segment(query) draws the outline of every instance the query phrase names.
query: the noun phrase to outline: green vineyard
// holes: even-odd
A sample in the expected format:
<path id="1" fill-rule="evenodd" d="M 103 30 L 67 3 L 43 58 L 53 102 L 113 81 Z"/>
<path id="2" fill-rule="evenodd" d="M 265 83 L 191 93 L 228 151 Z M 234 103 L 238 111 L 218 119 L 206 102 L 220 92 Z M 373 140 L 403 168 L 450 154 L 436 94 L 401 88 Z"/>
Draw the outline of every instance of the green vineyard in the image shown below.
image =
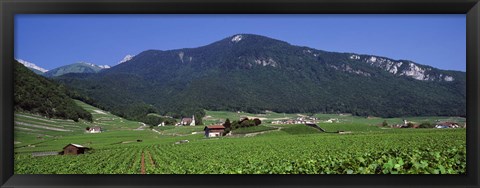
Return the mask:
<path id="1" fill-rule="evenodd" d="M 15 173 L 20 174 L 466 174 L 466 132 L 464 128 L 458 130 L 398 130 L 390 132 L 377 132 L 349 135 L 327 134 L 293 134 L 283 131 L 279 131 L 250 138 L 233 138 L 207 139 L 200 137 L 188 137 L 195 140 L 184 144 L 172 144 L 173 136 L 166 141 L 152 144 L 139 143 L 135 145 L 121 146 L 112 146 L 106 145 L 82 155 L 74 156 L 55 156 L 33 157 L 28 154 L 15 154 Z"/>
<path id="2" fill-rule="evenodd" d="M 314 115 L 320 120 L 325 121 L 332 118 L 337 119 L 340 123 L 319 123 L 318 125 L 329 132 L 321 132 L 317 129 L 300 124 L 271 124 L 267 122 L 284 118 L 296 118 L 298 114 L 280 114 L 276 113 L 254 114 L 207 111 L 206 121 L 216 122 L 228 118 L 234 119 L 244 116 L 255 116 L 263 118 L 264 123 L 259 126 L 233 130 L 233 135 L 214 138 L 205 138 L 203 130 L 205 126 L 179 126 L 149 127 L 139 122 L 129 121 L 76 100 L 76 102 L 93 115 L 93 122 L 49 119 L 37 115 L 25 113 L 15 113 L 15 163 L 14 174 L 21 174 L 466 174 L 466 129 L 402 129 L 379 126 L 384 120 L 391 124 L 402 123 L 402 118 L 366 118 L 347 115 L 323 114 Z M 73 143 L 90 148 L 85 154 L 75 155 L 57 155 L 67 145 Z M 454 117 L 411 117 L 410 120 L 418 122 L 451 121 L 463 123 L 465 119 Z M 95 134 L 85 133 L 85 127 L 101 126 L 104 132 Z M 338 134 L 337 131 L 348 131 L 352 134 Z M 54 155 L 42 155 L 48 153 Z"/>

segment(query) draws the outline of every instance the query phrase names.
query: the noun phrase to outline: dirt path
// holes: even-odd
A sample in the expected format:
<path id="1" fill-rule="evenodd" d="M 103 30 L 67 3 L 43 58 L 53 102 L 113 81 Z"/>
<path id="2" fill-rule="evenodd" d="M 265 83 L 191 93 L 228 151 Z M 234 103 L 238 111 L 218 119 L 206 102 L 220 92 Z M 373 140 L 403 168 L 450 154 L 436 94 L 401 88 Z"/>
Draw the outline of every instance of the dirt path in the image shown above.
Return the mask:
<path id="1" fill-rule="evenodd" d="M 159 134 L 163 135 L 164 134 L 154 129 L 151 130 Z"/>
<path id="2" fill-rule="evenodd" d="M 144 152 L 142 152 L 141 161 L 141 174 L 145 174 L 145 163 Z"/>
<path id="3" fill-rule="evenodd" d="M 146 124 L 141 122 L 140 125 L 141 123 L 140 127 L 139 127 L 136 129 L 133 130 L 146 130 L 144 129 L 148 126 Z"/>
<path id="4" fill-rule="evenodd" d="M 192 134 L 185 134 L 171 133 L 166 133 L 159 131 L 158 131 L 154 129 L 150 129 L 153 131 L 161 135 L 176 136 L 187 136 Z"/>
<path id="5" fill-rule="evenodd" d="M 99 110 L 92 110 L 98 114 L 102 114 L 106 115 L 107 113 L 103 111 Z"/>

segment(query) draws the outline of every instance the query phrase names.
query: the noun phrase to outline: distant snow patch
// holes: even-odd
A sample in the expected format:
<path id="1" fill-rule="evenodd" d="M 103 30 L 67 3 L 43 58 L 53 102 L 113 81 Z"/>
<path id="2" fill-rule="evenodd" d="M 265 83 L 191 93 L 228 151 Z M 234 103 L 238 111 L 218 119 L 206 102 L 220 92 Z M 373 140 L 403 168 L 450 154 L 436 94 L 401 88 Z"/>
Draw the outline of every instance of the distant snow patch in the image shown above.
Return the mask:
<path id="1" fill-rule="evenodd" d="M 22 64 L 26 67 L 34 69 L 40 71 L 44 73 L 48 71 L 48 70 L 45 69 L 38 66 L 34 64 L 21 59 L 16 59 L 18 62 Z"/>
<path id="2" fill-rule="evenodd" d="M 242 35 L 235 35 L 237 36 L 233 37 L 231 41 L 233 42 L 237 42 L 236 43 L 242 40 Z"/>
<path id="3" fill-rule="evenodd" d="M 80 63 L 84 64 L 94 67 L 97 66 L 91 63 L 85 62 L 80 62 Z"/>
<path id="4" fill-rule="evenodd" d="M 117 63 L 120 64 L 126 62 L 130 60 L 135 56 L 132 55 L 127 55 L 119 62 Z"/>

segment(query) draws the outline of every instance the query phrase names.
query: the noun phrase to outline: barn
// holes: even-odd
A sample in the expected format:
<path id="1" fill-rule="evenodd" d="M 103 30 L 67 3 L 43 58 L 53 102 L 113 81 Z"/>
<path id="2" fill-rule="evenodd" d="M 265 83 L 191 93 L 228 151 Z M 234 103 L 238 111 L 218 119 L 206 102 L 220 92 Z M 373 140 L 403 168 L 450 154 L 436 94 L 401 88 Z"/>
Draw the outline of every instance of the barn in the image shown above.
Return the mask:
<path id="1" fill-rule="evenodd" d="M 205 136 L 208 137 L 217 137 L 222 136 L 225 130 L 225 127 L 222 125 L 211 125 L 209 126 L 205 126 L 204 130 L 205 132 Z"/>
<path id="2" fill-rule="evenodd" d="M 84 154 L 86 150 L 89 150 L 90 148 L 80 145 L 76 144 L 69 144 L 63 148 L 63 152 L 61 152 L 61 154 L 66 155 L 73 155 Z"/>

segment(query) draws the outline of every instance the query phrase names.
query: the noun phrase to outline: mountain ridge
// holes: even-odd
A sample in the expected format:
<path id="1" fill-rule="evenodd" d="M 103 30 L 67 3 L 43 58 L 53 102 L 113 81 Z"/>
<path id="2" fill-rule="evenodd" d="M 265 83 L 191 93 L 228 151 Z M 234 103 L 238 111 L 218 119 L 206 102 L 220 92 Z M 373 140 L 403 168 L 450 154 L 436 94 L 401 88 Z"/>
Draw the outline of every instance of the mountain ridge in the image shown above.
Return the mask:
<path id="1" fill-rule="evenodd" d="M 50 77 L 60 76 L 65 74 L 72 73 L 97 73 L 101 71 L 102 70 L 110 68 L 110 66 L 106 65 L 96 65 L 91 63 L 83 62 L 77 62 L 79 63 L 75 63 L 62 66 L 48 71 L 43 74 L 43 76 Z"/>
<path id="2" fill-rule="evenodd" d="M 22 64 L 26 67 L 31 70 L 35 73 L 41 75 L 46 72 L 48 71 L 48 70 L 38 66 L 36 64 L 20 59 L 16 59 L 17 62 Z"/>
<path id="3" fill-rule="evenodd" d="M 153 106 L 161 113 L 175 112 L 180 114 L 183 109 L 199 109 L 259 112 L 263 110 L 270 110 L 280 112 L 310 112 L 331 113 L 348 112 L 358 115 L 372 115 L 389 117 L 411 115 L 465 115 L 466 76 L 463 72 L 443 70 L 406 60 L 395 60 L 379 56 L 348 53 L 329 52 L 308 47 L 292 45 L 286 42 L 258 35 L 237 34 L 198 48 L 187 48 L 171 50 L 145 50 L 128 61 L 86 78 L 77 78 L 71 75 L 59 76 L 58 80 L 82 91 L 99 101 L 109 101 L 102 105 L 115 109 L 116 103 L 125 103 L 121 98 L 130 98 L 132 105 L 140 101 Z M 104 93 L 116 93 L 116 101 Z M 443 105 L 453 106 L 447 110 Z M 117 84 L 118 80 L 122 80 L 123 84 Z"/>

